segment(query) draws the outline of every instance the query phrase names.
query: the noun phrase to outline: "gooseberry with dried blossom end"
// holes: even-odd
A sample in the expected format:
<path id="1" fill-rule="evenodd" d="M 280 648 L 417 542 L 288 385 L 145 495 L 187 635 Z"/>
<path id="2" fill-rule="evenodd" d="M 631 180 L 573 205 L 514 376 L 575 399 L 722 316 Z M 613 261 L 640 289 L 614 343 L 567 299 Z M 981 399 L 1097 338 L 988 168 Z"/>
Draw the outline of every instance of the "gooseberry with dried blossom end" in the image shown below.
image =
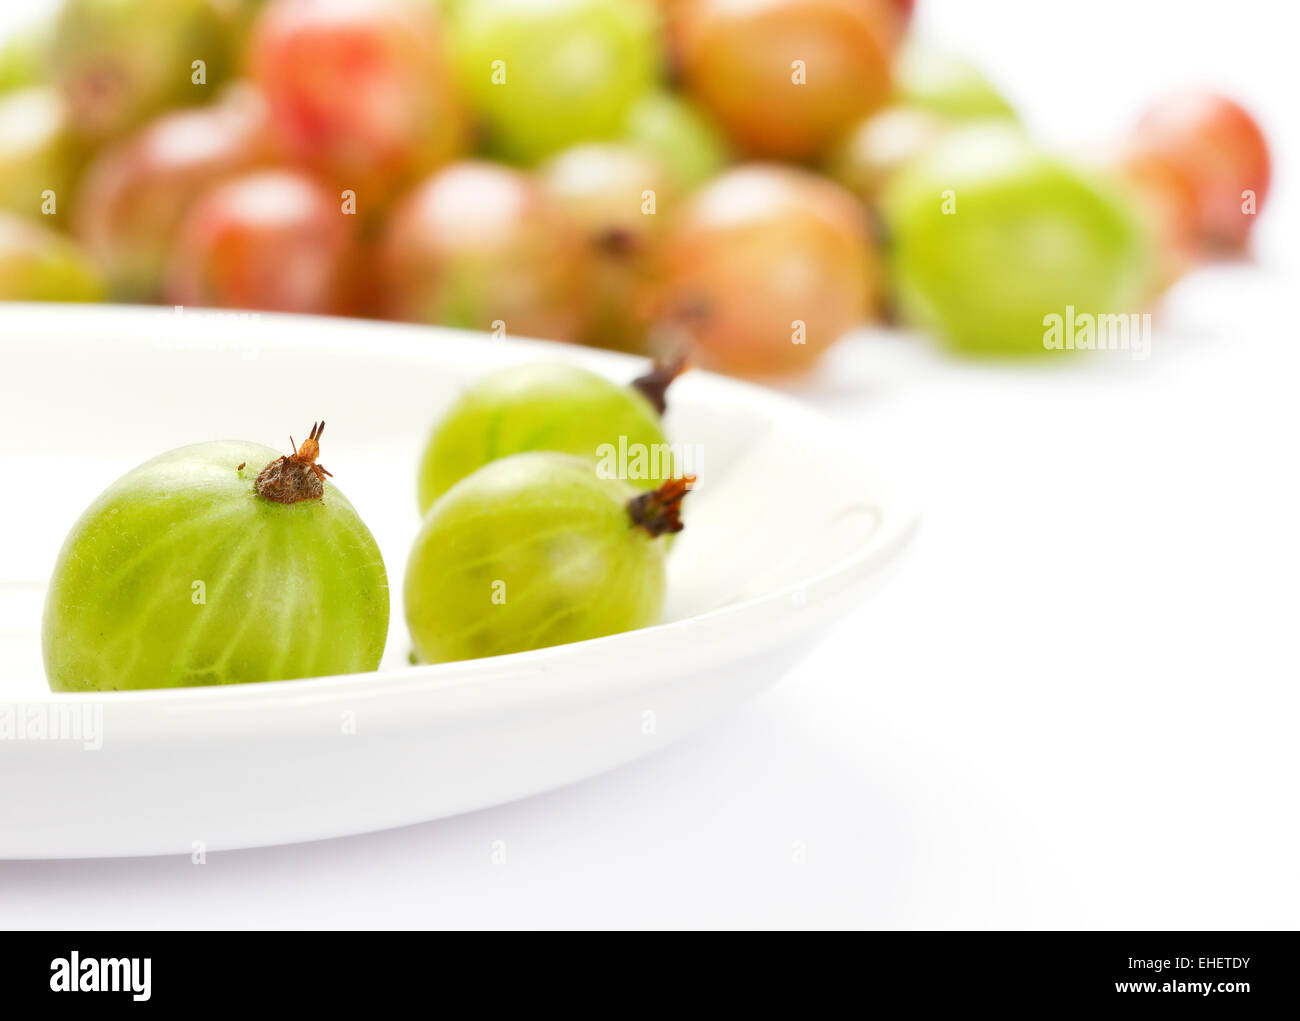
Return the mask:
<path id="1" fill-rule="evenodd" d="M 204 442 L 165 453 L 128 472 L 95 500 L 73 527 L 56 562 L 46 600 L 43 622 L 44 660 L 50 689 L 67 692 L 203 686 L 312 677 L 375 670 L 382 658 L 390 618 L 387 576 L 378 545 L 357 512 L 316 463 L 323 424 L 287 457 L 261 444 L 233 441 Z"/>
<path id="2" fill-rule="evenodd" d="M 662 611 L 665 591 L 665 537 L 681 530 L 680 507 L 693 478 L 674 478 L 655 490 L 639 492 L 620 480 L 599 477 L 589 459 L 551 452 L 532 452 L 495 461 L 454 485 L 426 516 L 408 562 L 404 588 L 406 615 L 417 657 L 429 663 L 514 653 L 609 635 L 657 623 Z"/>
<path id="3" fill-rule="evenodd" d="M 421 460 L 418 483 L 419 506 L 423 514 L 454 484 L 486 464 L 514 454 L 545 450 L 585 457 L 595 463 L 620 448 L 629 452 L 624 465 L 613 462 L 615 470 L 606 472 L 639 488 L 654 488 L 673 475 L 673 453 L 661 425 L 669 383 L 685 368 L 684 360 L 658 363 L 630 385 L 621 385 L 585 369 L 561 363 L 535 363 L 512 367 L 487 375 L 468 388 L 430 434 Z"/>

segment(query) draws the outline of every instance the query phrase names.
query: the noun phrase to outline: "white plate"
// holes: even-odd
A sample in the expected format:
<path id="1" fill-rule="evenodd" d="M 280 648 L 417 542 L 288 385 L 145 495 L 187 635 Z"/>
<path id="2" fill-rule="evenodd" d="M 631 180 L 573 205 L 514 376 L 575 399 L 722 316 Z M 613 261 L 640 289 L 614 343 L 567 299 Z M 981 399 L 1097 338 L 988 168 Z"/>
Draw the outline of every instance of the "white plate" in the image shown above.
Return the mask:
<path id="1" fill-rule="evenodd" d="M 422 328 L 279 316 L 211 320 L 163 309 L 0 305 L 0 712 L 9 713 L 10 736 L 0 740 L 0 858 L 166 854 L 276 844 L 371 831 L 482 808 L 571 783 L 664 747 L 778 678 L 900 547 L 912 528 L 914 516 L 878 483 L 825 420 L 784 396 L 699 371 L 674 384 L 667 426 L 674 443 L 691 444 L 701 482 L 671 557 L 669 602 L 663 624 L 638 631 L 530 653 L 437 666 L 409 667 L 400 596 L 406 552 L 417 527 L 413 468 L 427 431 L 460 388 L 495 366 L 542 359 L 569 359 L 618 379 L 631 379 L 644 363 L 624 356 L 554 344 Z M 209 439 L 242 438 L 280 446 L 321 417 L 330 422 L 323 460 L 375 534 L 385 555 L 394 601 L 388 651 L 379 673 L 219 688 L 50 696 L 41 667 L 39 624 L 45 582 L 67 529 L 102 488 L 136 463 L 169 448 Z M 91 741 L 67 738 L 73 718 L 88 722 Z M 61 712 L 64 738 L 48 737 Z"/>

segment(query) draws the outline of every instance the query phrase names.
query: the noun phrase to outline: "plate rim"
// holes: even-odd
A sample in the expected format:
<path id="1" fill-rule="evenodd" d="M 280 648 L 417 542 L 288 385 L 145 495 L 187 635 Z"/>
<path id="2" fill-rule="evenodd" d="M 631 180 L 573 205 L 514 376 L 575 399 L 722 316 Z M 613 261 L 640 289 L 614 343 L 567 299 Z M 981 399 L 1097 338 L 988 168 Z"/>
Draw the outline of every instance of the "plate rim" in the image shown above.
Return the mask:
<path id="1" fill-rule="evenodd" d="M 778 643 L 764 623 L 779 631 L 780 618 L 805 617 L 795 628 L 804 632 L 831 620 L 830 614 L 806 621 L 838 596 L 871 580 L 912 538 L 920 524 L 916 504 L 878 476 L 849 444 L 842 430 L 825 415 L 790 396 L 752 382 L 692 368 L 691 376 L 708 387 L 738 394 L 746 404 L 772 410 L 783 425 L 796 425 L 801 435 L 814 435 L 819 458 L 853 466 L 854 475 L 879 493 L 879 527 L 846 559 L 776 588 L 699 614 L 630 631 L 541 649 L 462 661 L 300 679 L 194 688 L 165 688 L 107 692 L 45 692 L 40 699 L 0 698 L 0 706 L 40 703 L 113 705 L 114 729 L 119 740 L 130 723 L 145 724 L 132 738 L 173 736 L 180 716 L 200 716 L 210 731 L 221 719 L 233 720 L 242 711 L 300 710 L 304 704 L 364 700 L 370 705 L 407 702 L 416 695 L 430 710 L 439 695 L 472 686 L 479 697 L 511 693 L 511 681 L 530 671 L 546 673 L 551 684 L 531 695 L 550 703 L 595 689 L 583 670 L 546 670 L 553 660 L 597 661 L 606 654 L 636 657 L 639 646 L 653 647 L 662 658 L 666 637 L 674 635 L 725 641 L 758 634 L 753 649 Z M 296 349 L 326 346 L 346 352 L 358 351 L 355 335 L 366 332 L 365 354 L 407 355 L 434 362 L 448 360 L 448 345 L 430 342 L 440 335 L 469 360 L 464 346 L 490 344 L 494 350 L 611 367 L 643 366 L 644 357 L 561 342 L 521 337 L 492 338 L 476 331 L 369 320 L 262 313 L 253 322 L 260 345 Z M 162 306 L 42 305 L 38 303 L 0 303 L 8 328 L 0 346 L 22 343 L 22 330 L 66 335 L 81 320 L 114 317 L 117 330 L 134 318 L 165 319 L 175 313 Z M 319 332 L 292 330 L 275 336 L 276 322 L 310 322 Z M 107 328 L 94 336 L 78 336 L 76 343 L 116 343 Z M 498 710 L 518 707 L 518 697 L 496 706 Z"/>

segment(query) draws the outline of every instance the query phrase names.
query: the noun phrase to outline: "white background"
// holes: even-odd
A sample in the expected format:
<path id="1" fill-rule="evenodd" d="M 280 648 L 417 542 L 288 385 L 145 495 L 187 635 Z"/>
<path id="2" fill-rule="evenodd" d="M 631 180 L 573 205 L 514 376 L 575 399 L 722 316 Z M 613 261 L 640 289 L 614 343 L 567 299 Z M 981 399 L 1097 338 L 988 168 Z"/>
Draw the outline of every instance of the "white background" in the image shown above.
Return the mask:
<path id="1" fill-rule="evenodd" d="M 1297 628 L 1300 516 L 1296 485 L 1300 349 L 1293 309 L 1297 82 L 1292 5 L 1285 2 L 921 0 L 921 24 L 981 60 L 1042 136 L 1065 148 L 1101 153 L 1149 99 L 1185 82 L 1226 88 L 1259 114 L 1275 146 L 1275 190 L 1259 223 L 1257 264 L 1195 273 L 1167 298 L 1147 362 L 1105 352 L 1074 366 L 1009 369 L 956 364 L 900 338 L 880 333 L 847 341 L 801 391 L 860 437 L 864 457 L 912 481 L 924 512 L 923 531 L 888 586 L 846 618 L 802 667 L 766 695 L 696 739 L 618 772 L 522 803 L 398 831 L 278 849 L 212 854 L 202 867 L 187 858 L 0 864 L 0 923 L 6 927 L 707 926 L 1295 928 L 1300 922 L 1300 824 L 1297 820 Z M 505 841 L 507 863 L 492 864 L 493 842 Z"/>

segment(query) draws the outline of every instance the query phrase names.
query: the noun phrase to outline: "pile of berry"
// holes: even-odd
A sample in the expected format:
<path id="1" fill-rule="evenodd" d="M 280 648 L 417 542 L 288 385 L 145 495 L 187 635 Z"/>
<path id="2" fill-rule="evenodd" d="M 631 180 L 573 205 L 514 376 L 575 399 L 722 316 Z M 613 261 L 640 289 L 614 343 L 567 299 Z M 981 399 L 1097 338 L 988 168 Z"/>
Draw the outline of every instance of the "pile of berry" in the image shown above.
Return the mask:
<path id="1" fill-rule="evenodd" d="M 1071 306 L 1098 316 L 1137 313 L 1195 260 L 1242 247 L 1270 183 L 1264 136 L 1244 110 L 1221 96 L 1187 93 L 1163 101 L 1095 168 L 1048 153 L 1025 134 L 1008 102 L 968 63 L 912 37 L 912 0 L 68 0 L 54 21 L 8 42 L 0 57 L 0 299 L 111 300 L 381 317 L 652 352 L 688 348 L 698 363 L 745 374 L 799 371 L 852 326 L 895 316 L 972 353 L 1042 352 L 1045 320 Z"/>

